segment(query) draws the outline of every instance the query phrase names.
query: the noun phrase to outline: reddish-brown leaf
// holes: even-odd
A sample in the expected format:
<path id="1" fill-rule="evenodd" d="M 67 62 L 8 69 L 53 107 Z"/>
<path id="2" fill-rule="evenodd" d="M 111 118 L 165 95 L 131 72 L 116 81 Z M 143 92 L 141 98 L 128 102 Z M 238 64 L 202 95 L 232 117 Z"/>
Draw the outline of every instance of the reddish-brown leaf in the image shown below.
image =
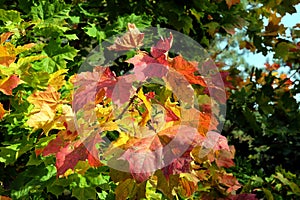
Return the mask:
<path id="1" fill-rule="evenodd" d="M 108 47 L 109 50 L 120 51 L 128 50 L 132 49 L 137 48 L 143 45 L 144 34 L 139 31 L 138 28 L 136 28 L 135 24 L 128 23 L 128 32 L 126 32 L 123 36 L 119 37 L 115 40 L 114 44 Z"/>
<path id="2" fill-rule="evenodd" d="M 157 43 L 155 46 L 151 47 L 151 54 L 155 59 L 159 60 L 163 59 L 166 60 L 168 51 L 169 51 L 172 45 L 173 41 L 173 36 L 171 32 L 170 33 L 170 37 L 168 38 L 161 38 Z"/>
<path id="3" fill-rule="evenodd" d="M 3 104 L 1 103 L 0 103 L 0 120 L 3 118 L 6 112 L 7 111 L 3 108 Z"/>
<path id="4" fill-rule="evenodd" d="M 240 2 L 240 0 L 226 0 L 227 5 L 229 9 L 230 9 L 232 5 L 239 4 Z"/>
<path id="5" fill-rule="evenodd" d="M 240 185 L 238 181 L 232 174 L 221 174 L 218 176 L 219 182 L 220 183 L 228 187 L 229 188 L 225 191 L 228 193 L 230 193 L 237 190 L 241 187 L 241 183 Z"/>
<path id="6" fill-rule="evenodd" d="M 117 77 L 117 81 L 112 91 L 112 95 L 111 96 L 113 103 L 114 104 L 120 107 L 121 106 L 125 103 L 129 101 L 130 97 L 134 92 L 133 85 L 134 80 L 135 82 L 135 76 L 131 74 L 127 75 L 125 75 L 123 76 Z"/>

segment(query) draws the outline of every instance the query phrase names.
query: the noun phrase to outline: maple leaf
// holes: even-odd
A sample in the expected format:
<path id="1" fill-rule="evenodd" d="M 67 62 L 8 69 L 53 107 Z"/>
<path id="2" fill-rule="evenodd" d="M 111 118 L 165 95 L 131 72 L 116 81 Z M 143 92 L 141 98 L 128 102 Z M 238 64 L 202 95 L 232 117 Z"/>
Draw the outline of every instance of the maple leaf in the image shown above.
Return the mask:
<path id="1" fill-rule="evenodd" d="M 173 36 L 171 32 L 170 33 L 170 37 L 168 38 L 162 38 L 158 41 L 156 45 L 151 47 L 151 53 L 152 57 L 153 57 L 158 60 L 167 60 L 167 54 L 170 49 L 172 46 L 173 40 Z"/>
<path id="2" fill-rule="evenodd" d="M 65 83 L 66 82 L 65 79 L 66 72 L 69 70 L 66 69 L 61 69 L 51 74 L 49 79 L 48 81 L 48 85 L 51 85 L 54 89 L 59 90 Z"/>
<path id="3" fill-rule="evenodd" d="M 191 86 L 185 78 L 184 76 L 174 70 L 169 70 L 169 71 L 164 79 L 165 79 L 166 84 L 167 88 L 171 88 L 170 89 L 176 97 L 178 99 L 190 105 L 193 105 L 193 100 L 194 94 L 193 90 Z"/>
<path id="4" fill-rule="evenodd" d="M 185 77 L 189 83 L 201 85 L 201 86 L 206 87 L 206 85 L 205 81 L 202 77 L 198 75 L 197 76 L 193 73 L 197 72 L 197 68 L 198 64 L 197 62 L 193 62 L 187 61 L 181 56 L 176 56 L 175 59 L 174 57 L 170 63 L 170 66 Z"/>
<path id="5" fill-rule="evenodd" d="M 13 63 L 16 59 L 16 54 L 12 52 L 10 52 L 10 49 L 15 48 L 11 45 L 8 45 L 4 46 L 0 45 L 0 65 L 2 65 L 8 67 L 9 67 L 11 63 Z"/>
<path id="6" fill-rule="evenodd" d="M 241 186 L 236 178 L 231 174 L 221 174 L 218 176 L 219 182 L 220 183 L 228 187 L 229 188 L 225 191 L 228 193 L 230 193 L 239 189 Z"/>
<path id="7" fill-rule="evenodd" d="M 79 74 L 77 74 L 73 81 L 74 87 L 76 88 L 73 95 L 73 99 L 72 106 L 75 112 L 82 108 L 86 105 L 90 104 L 94 104 L 95 106 L 95 102 L 98 102 L 99 98 L 98 94 L 100 93 L 104 96 L 111 98 L 114 87 L 117 82 L 117 77 L 111 72 L 109 68 L 101 67 L 95 67 L 92 72 L 83 72 Z M 101 92 L 105 91 L 105 95 Z"/>
<path id="8" fill-rule="evenodd" d="M 211 113 L 204 113 L 194 108 L 190 108 L 192 109 L 182 109 L 181 116 L 181 124 L 190 126 L 196 128 L 197 128 L 199 134 L 203 136 L 204 136 L 211 130 L 217 130 L 218 121 L 217 120 Z"/>
<path id="9" fill-rule="evenodd" d="M 134 81 L 136 80 L 134 75 L 130 74 L 129 75 L 125 75 L 120 77 L 117 77 L 117 81 L 115 85 L 114 86 L 111 97 L 112 98 L 112 102 L 119 107 L 123 105 L 125 103 L 129 101 L 130 97 L 134 92 L 133 88 L 132 86 Z"/>
<path id="10" fill-rule="evenodd" d="M 198 189 L 198 185 L 199 179 L 192 174 L 184 173 L 182 174 L 180 174 L 180 178 L 179 181 L 181 188 L 182 188 L 181 193 L 184 197 L 188 197 L 192 195 Z"/>
<path id="11" fill-rule="evenodd" d="M 228 145 L 226 137 L 214 131 L 209 131 L 206 135 L 206 139 L 204 140 L 203 147 L 214 150 L 214 151 L 221 150 L 225 150 L 230 151 L 230 149 Z"/>
<path id="12" fill-rule="evenodd" d="M 63 175 L 68 169 L 73 169 L 79 161 L 83 161 L 88 160 L 90 166 L 94 167 L 98 167 L 102 165 L 98 157 L 99 155 L 99 151 L 95 145 L 103 140 L 98 133 L 93 133 L 89 135 L 84 141 L 79 140 L 75 141 L 66 140 L 66 134 L 74 134 L 73 137 L 78 135 L 75 133 L 71 133 L 67 131 L 61 131 L 54 140 L 50 141 L 44 149 L 36 151 L 38 154 L 42 154 L 43 156 L 47 156 L 55 154 L 56 160 L 57 176 Z"/>
<path id="13" fill-rule="evenodd" d="M 199 139 L 196 129 L 190 127 L 177 125 L 163 130 L 157 133 L 149 130 L 141 134 L 145 136 L 142 138 L 134 138 L 129 140 L 125 146 L 127 149 L 123 154 L 120 159 L 127 160 L 129 164 L 129 169 L 132 175 L 137 182 L 142 182 L 148 179 L 156 170 L 168 165 L 172 166 L 165 170 L 165 175 L 168 176 L 173 173 L 178 173 L 181 171 L 185 171 L 187 167 L 186 162 L 181 162 L 185 160 L 183 159 L 176 160 L 183 155 L 186 157 L 188 155 L 184 153 L 189 150 L 191 146 L 195 145 L 201 138 Z"/>
<path id="14" fill-rule="evenodd" d="M 49 131 L 49 127 L 51 127 L 55 116 L 55 110 L 52 109 L 48 104 L 44 104 L 40 109 L 41 109 L 40 111 L 30 116 L 27 122 L 26 123 L 30 126 L 34 128 L 34 130 L 41 128 L 45 131 L 45 132 L 47 135 L 50 130 Z"/>
<path id="15" fill-rule="evenodd" d="M 138 28 L 136 28 L 135 24 L 128 23 L 128 32 L 126 32 L 123 36 L 119 37 L 117 37 L 113 45 L 109 46 L 108 49 L 109 50 L 119 51 L 130 50 L 136 48 L 138 48 L 143 45 L 144 34 L 140 32 Z"/>
<path id="16" fill-rule="evenodd" d="M 279 34 L 284 34 L 286 29 L 286 27 L 282 24 L 280 24 L 282 17 L 278 17 L 276 12 L 272 12 L 269 17 L 269 22 L 267 26 L 265 28 L 265 32 L 264 32 L 259 35 L 266 36 L 277 36 Z"/>
<path id="17" fill-rule="evenodd" d="M 99 151 L 96 147 L 96 144 L 101 142 L 102 140 L 99 134 L 97 133 L 93 133 L 95 134 L 92 134 L 86 139 L 82 142 L 78 141 L 60 149 L 60 150 L 56 155 L 56 162 L 57 174 L 58 176 L 63 174 L 69 169 L 74 169 L 79 160 L 83 161 L 88 160 L 90 166 L 94 167 L 98 167 L 102 165 L 99 159 Z"/>
<path id="18" fill-rule="evenodd" d="M 55 110 L 57 106 L 57 105 L 61 103 L 60 97 L 60 93 L 56 91 L 53 87 L 49 85 L 45 91 L 37 91 L 30 95 L 27 99 L 27 101 L 35 106 L 33 111 L 32 112 L 41 110 L 41 109 L 45 104 L 49 106 L 50 109 Z"/>
<path id="19" fill-rule="evenodd" d="M 226 3 L 229 9 L 230 9 L 232 5 L 239 4 L 240 2 L 240 0 L 226 0 Z"/>
<path id="20" fill-rule="evenodd" d="M 16 75 L 12 75 L 9 77 L 5 78 L 1 80 L 0 81 L 0 91 L 7 95 L 12 95 L 12 90 L 17 87 L 20 83 L 20 78 Z"/>

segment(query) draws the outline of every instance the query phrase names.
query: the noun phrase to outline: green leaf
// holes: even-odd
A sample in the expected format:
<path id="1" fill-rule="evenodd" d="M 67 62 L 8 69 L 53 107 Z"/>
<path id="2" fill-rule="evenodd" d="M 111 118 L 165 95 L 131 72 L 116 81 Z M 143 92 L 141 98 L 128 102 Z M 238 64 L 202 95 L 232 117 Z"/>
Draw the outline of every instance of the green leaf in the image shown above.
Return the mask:
<path id="1" fill-rule="evenodd" d="M 69 40 L 78 40 L 79 39 L 76 34 L 65 34 L 64 36 Z"/>
<path id="2" fill-rule="evenodd" d="M 85 187 L 87 188 L 73 188 L 72 191 L 72 197 L 76 197 L 78 199 L 87 199 L 85 200 L 92 199 L 96 199 L 96 192 L 95 188 L 89 187 Z"/>
<path id="3" fill-rule="evenodd" d="M 263 188 L 263 191 L 267 200 L 274 200 L 274 198 L 270 190 L 269 190 L 265 188 Z"/>
<path id="4" fill-rule="evenodd" d="M 6 10 L 0 9 L 0 21 L 3 21 L 5 23 L 11 22 L 16 23 L 18 23 L 22 21 L 21 17 L 20 16 L 20 12 L 13 10 Z"/>
<path id="5" fill-rule="evenodd" d="M 124 181 L 120 182 L 115 191 L 116 196 L 116 200 L 125 200 L 129 197 L 134 197 L 136 195 L 137 191 L 137 186 L 136 182 L 132 179 L 127 179 Z"/>

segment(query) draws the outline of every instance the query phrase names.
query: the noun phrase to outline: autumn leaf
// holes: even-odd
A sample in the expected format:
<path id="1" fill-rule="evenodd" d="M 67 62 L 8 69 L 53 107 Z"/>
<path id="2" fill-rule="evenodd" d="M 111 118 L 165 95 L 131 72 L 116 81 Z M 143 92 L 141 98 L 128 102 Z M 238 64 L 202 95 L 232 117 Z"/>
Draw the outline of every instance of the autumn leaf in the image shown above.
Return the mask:
<path id="1" fill-rule="evenodd" d="M 135 196 L 138 191 L 137 190 L 137 185 L 135 181 L 131 179 L 126 179 L 126 180 L 119 183 L 115 190 L 116 198 L 116 200 L 125 200 L 129 197 L 131 197 Z"/>
<path id="2" fill-rule="evenodd" d="M 185 197 L 190 197 L 198 188 L 198 184 L 199 180 L 195 175 L 187 173 L 183 173 L 179 175 L 181 176 L 180 177 L 179 182 L 182 189 L 180 190 L 181 194 Z"/>
<path id="3" fill-rule="evenodd" d="M 240 0 L 226 0 L 226 3 L 229 9 L 230 9 L 232 5 L 235 5 L 240 3 Z"/>
<path id="4" fill-rule="evenodd" d="M 3 119 L 4 115 L 5 115 L 6 111 L 3 107 L 3 105 L 4 104 L 0 103 L 0 120 Z"/>
<path id="5" fill-rule="evenodd" d="M 56 91 L 53 87 L 49 85 L 47 89 L 44 91 L 37 91 L 30 95 L 27 99 L 28 102 L 33 104 L 35 106 L 33 111 L 32 112 L 41 110 L 41 109 L 45 104 L 49 106 L 50 109 L 55 110 L 57 105 L 61 103 L 60 97 L 60 93 Z"/>
<path id="6" fill-rule="evenodd" d="M 240 185 L 238 181 L 232 174 L 220 174 L 218 177 L 220 183 L 228 187 L 226 191 L 228 193 L 230 193 L 237 190 L 241 187 L 241 183 Z"/>
<path id="7" fill-rule="evenodd" d="M 0 45 L 0 65 L 2 65 L 8 67 L 9 67 L 11 63 L 13 63 L 16 59 L 16 54 L 13 52 L 9 52 L 13 50 L 9 50 L 15 48 L 11 45 L 6 44 L 8 45 L 4 46 Z"/>
<path id="8" fill-rule="evenodd" d="M 8 38 L 12 35 L 14 34 L 11 32 L 7 32 L 0 35 L 0 45 L 1 45 L 8 40 Z"/>
<path id="9" fill-rule="evenodd" d="M 121 51 L 133 49 L 138 48 L 143 45 L 144 34 L 139 31 L 138 28 L 136 28 L 135 24 L 128 23 L 128 32 L 126 32 L 123 36 L 119 37 L 118 36 L 114 43 L 114 44 L 108 47 L 108 50 Z"/>
<path id="10" fill-rule="evenodd" d="M 191 102 L 193 102 L 194 94 L 193 89 L 184 76 L 174 70 L 169 70 L 169 71 L 166 76 L 167 77 L 164 77 L 166 83 L 166 87 L 172 91 L 174 95 L 178 100 L 188 104 L 190 105 L 194 104 Z"/>
<path id="11" fill-rule="evenodd" d="M 265 32 L 264 32 L 259 35 L 264 36 L 277 36 L 279 34 L 281 35 L 285 33 L 286 27 L 282 24 L 280 24 L 282 17 L 278 17 L 276 12 L 272 12 L 269 17 L 269 22 L 267 26 L 265 28 Z"/>
<path id="12" fill-rule="evenodd" d="M 198 72 L 197 68 L 198 64 L 197 62 L 193 62 L 187 61 L 181 56 L 176 56 L 175 59 L 174 57 L 170 63 L 170 66 L 185 77 L 190 84 L 196 84 L 206 87 L 206 83 L 204 79 L 204 78 L 199 75 L 195 75 L 196 72 Z"/>
<path id="13" fill-rule="evenodd" d="M 125 75 L 120 77 L 117 77 L 117 81 L 113 88 L 111 97 L 112 99 L 113 104 L 118 106 L 119 107 L 123 105 L 124 103 L 129 102 L 130 97 L 134 94 L 135 91 L 133 87 L 133 83 L 135 80 L 135 76 L 130 74 L 129 75 Z"/>
<path id="14" fill-rule="evenodd" d="M 12 75 L 9 77 L 5 78 L 1 80 L 0 81 L 0 91 L 7 95 L 12 95 L 12 90 L 17 87 L 20 83 L 20 78 L 16 75 Z"/>
<path id="15" fill-rule="evenodd" d="M 211 113 L 204 113 L 194 108 L 190 108 L 192 109 L 183 109 L 181 113 L 182 113 L 181 118 L 181 124 L 197 128 L 199 134 L 203 136 L 207 135 L 207 133 L 211 130 L 217 130 L 218 121 L 217 120 Z"/>
<path id="16" fill-rule="evenodd" d="M 73 81 L 73 82 L 75 89 L 73 97 L 73 108 L 75 112 L 82 108 L 86 105 L 91 104 L 95 105 L 95 102 L 98 101 L 97 94 L 100 92 L 105 91 L 105 96 L 109 98 L 111 98 L 115 85 L 117 82 L 117 77 L 113 74 L 115 73 L 111 72 L 109 68 L 101 67 L 95 67 L 92 72 L 83 72 L 79 74 L 76 75 Z"/>
<path id="17" fill-rule="evenodd" d="M 65 140 L 66 132 L 62 131 L 57 136 L 54 140 L 50 141 L 47 146 L 43 149 L 38 151 L 39 155 L 40 153 L 44 156 L 52 155 L 55 154 L 56 160 L 57 176 L 63 175 L 68 169 L 73 169 L 79 161 L 83 161 L 88 160 L 90 166 L 94 167 L 98 167 L 102 165 L 99 159 L 99 151 L 96 147 L 96 144 L 102 141 L 101 136 L 97 133 L 93 133 L 89 136 L 83 141 L 78 140 L 73 142 L 71 141 Z M 75 134 L 76 137 L 76 133 Z"/>
<path id="18" fill-rule="evenodd" d="M 167 60 L 167 54 L 170 49 L 172 46 L 173 40 L 173 36 L 171 32 L 170 33 L 170 37 L 168 38 L 162 38 L 157 42 L 155 46 L 151 47 L 151 53 L 152 57 L 158 60 Z"/>
<path id="19" fill-rule="evenodd" d="M 29 126 L 34 128 L 34 130 L 36 130 L 42 128 L 43 128 L 46 133 L 46 135 L 49 131 L 48 127 L 47 129 L 46 127 L 50 125 L 51 128 L 51 123 L 53 122 L 55 115 L 55 110 L 54 110 L 47 104 L 43 104 L 41 108 L 40 107 L 40 111 L 30 116 L 27 122 L 27 123 Z"/>
<path id="20" fill-rule="evenodd" d="M 173 126 L 156 133 L 150 130 L 140 134 L 145 136 L 142 138 L 134 138 L 129 140 L 126 145 L 127 149 L 120 158 L 128 161 L 129 165 L 129 169 L 132 175 L 137 182 L 142 182 L 148 179 L 156 170 L 168 165 L 173 166 L 173 169 L 169 167 L 167 171 L 165 171 L 165 175 L 168 176 L 171 174 L 178 173 L 181 171 L 187 171 L 187 161 L 184 165 L 186 158 L 179 159 L 183 156 L 183 157 L 187 157 L 186 151 L 191 151 L 190 147 L 202 140 L 198 137 L 197 130 L 193 128 L 185 126 Z"/>
<path id="21" fill-rule="evenodd" d="M 65 79 L 66 73 L 69 71 L 66 69 L 61 69 L 51 74 L 49 79 L 48 81 L 48 85 L 51 85 L 55 90 L 59 90 L 65 83 L 66 82 Z"/>

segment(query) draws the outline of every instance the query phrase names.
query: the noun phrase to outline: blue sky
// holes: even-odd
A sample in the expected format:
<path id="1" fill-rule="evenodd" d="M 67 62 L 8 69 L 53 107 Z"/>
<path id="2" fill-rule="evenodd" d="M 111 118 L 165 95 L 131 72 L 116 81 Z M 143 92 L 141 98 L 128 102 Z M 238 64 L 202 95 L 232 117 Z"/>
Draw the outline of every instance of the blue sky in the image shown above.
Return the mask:
<path id="1" fill-rule="evenodd" d="M 251 65 L 253 65 L 257 67 L 264 67 L 264 63 L 266 63 L 267 59 L 270 63 L 274 63 L 272 61 L 273 55 L 271 54 L 266 55 L 268 56 L 263 56 L 262 53 L 257 54 L 249 53 L 245 55 L 246 61 Z M 286 14 L 282 19 L 283 24 L 287 27 L 291 28 L 292 27 L 298 23 L 300 23 L 300 5 L 299 3 L 296 7 L 297 12 L 291 15 L 290 14 Z M 289 32 L 288 28 L 286 32 L 288 36 L 290 34 L 290 30 Z M 265 25 L 269 24 L 268 23 L 268 19 L 265 20 Z"/>

